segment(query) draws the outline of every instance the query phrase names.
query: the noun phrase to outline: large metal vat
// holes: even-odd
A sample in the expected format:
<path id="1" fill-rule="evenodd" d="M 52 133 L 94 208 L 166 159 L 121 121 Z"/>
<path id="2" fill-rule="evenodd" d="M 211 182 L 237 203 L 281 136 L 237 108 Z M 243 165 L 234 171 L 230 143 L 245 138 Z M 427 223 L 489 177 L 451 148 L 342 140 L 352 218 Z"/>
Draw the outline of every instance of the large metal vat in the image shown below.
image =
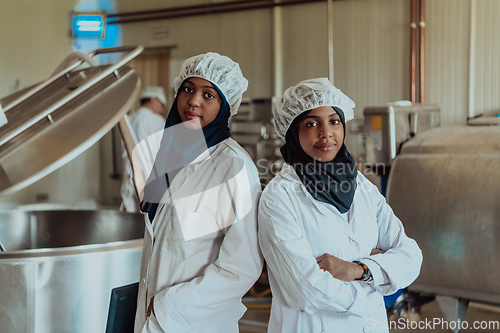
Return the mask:
<path id="1" fill-rule="evenodd" d="M 111 288 L 138 282 L 142 249 L 144 222 L 141 214 L 130 214 L 113 211 L 50 211 L 28 212 L 14 210 L 0 212 L 0 240 L 7 251 L 0 252 L 0 281 L 2 297 L 0 304 L 0 331 L 12 333 L 19 332 L 53 333 L 78 332 L 105 332 Z"/>
<path id="2" fill-rule="evenodd" d="M 105 331 L 112 288 L 139 281 L 144 221 L 140 214 L 129 214 L 116 211 L 29 211 L 14 210 L 0 212 L 0 333 L 81 333 Z M 0 100 L 0 116 L 4 109 L 7 123 L 0 127 L 0 195 L 6 195 L 29 185 L 72 160 L 96 142 L 122 119 L 135 100 L 140 89 L 140 78 L 134 70 L 124 65 L 144 49 L 140 46 L 96 50 L 86 55 L 78 53 L 67 61 L 46 81 Z M 131 51 L 114 65 L 98 65 L 90 58 L 96 54 Z M 85 60 L 91 66 L 84 68 L 78 68 Z"/>
<path id="3" fill-rule="evenodd" d="M 431 129 L 413 138 L 404 145 L 400 154 L 395 160 L 390 173 L 387 196 L 389 203 L 398 217 L 403 221 L 407 234 L 416 240 L 423 252 L 424 259 L 420 275 L 416 281 L 410 286 L 410 290 L 437 295 L 441 305 L 446 304 L 452 306 L 455 319 L 464 315 L 468 300 L 497 304 L 500 304 L 500 284 L 498 283 L 500 274 L 500 228 L 500 128 L 494 120 L 491 126 L 476 126 L 460 125 Z"/>

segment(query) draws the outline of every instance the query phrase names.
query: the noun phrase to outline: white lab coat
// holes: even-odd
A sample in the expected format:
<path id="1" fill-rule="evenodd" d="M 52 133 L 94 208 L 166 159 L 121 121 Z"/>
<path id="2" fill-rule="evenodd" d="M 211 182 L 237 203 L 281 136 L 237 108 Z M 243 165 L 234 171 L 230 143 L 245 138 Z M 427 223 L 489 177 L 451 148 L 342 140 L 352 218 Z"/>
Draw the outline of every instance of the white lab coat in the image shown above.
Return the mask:
<path id="1" fill-rule="evenodd" d="M 261 274 L 263 262 L 257 239 L 257 206 L 260 195 L 260 185 L 257 170 L 250 157 L 233 139 L 229 138 L 210 149 L 210 155 L 201 155 L 194 161 L 186 166 L 175 176 L 169 189 L 162 199 L 152 224 L 145 213 L 146 226 L 139 287 L 138 306 L 135 324 L 135 332 L 187 332 L 238 333 L 238 321 L 246 309 L 240 300 Z M 154 296 L 155 316 L 144 317 L 150 300 Z M 208 174 L 205 169 L 211 162 L 214 172 Z M 214 178 L 220 186 L 212 186 Z"/>
<path id="2" fill-rule="evenodd" d="M 308 192 L 291 166 L 286 163 L 280 173 L 268 184 L 261 197 L 259 208 L 259 238 L 261 249 L 268 266 L 270 283 L 273 296 L 271 315 L 268 332 L 333 332 L 346 333 L 369 332 L 387 332 L 387 318 L 382 295 L 390 294 L 411 284 L 418 276 L 422 260 L 422 254 L 416 242 L 405 235 L 403 226 L 376 187 L 358 172 L 357 187 L 351 209 L 343 215 L 333 206 L 314 199 Z M 327 253 L 346 261 L 360 260 L 368 266 L 374 279 L 370 282 L 355 281 L 348 283 L 334 278 L 327 272 L 320 269 L 315 258 Z M 386 250 L 385 254 L 369 256 L 373 247 Z"/>
<path id="3" fill-rule="evenodd" d="M 133 113 L 130 117 L 131 129 L 134 133 L 138 141 L 138 143 L 159 132 L 163 131 L 165 123 L 165 119 L 160 115 L 145 107 L 141 107 L 138 111 Z M 122 157 L 124 162 L 123 179 L 120 191 L 122 199 L 122 203 L 121 210 L 129 212 L 139 212 L 139 201 L 136 194 L 134 185 L 132 178 L 133 173 L 130 161 L 126 151 L 124 151 Z M 144 161 L 147 166 L 152 165 L 152 161 Z M 161 135 L 158 135 L 158 139 L 161 140 Z M 159 141 L 157 146 L 159 147 Z M 146 156 L 149 154 L 143 154 Z"/>

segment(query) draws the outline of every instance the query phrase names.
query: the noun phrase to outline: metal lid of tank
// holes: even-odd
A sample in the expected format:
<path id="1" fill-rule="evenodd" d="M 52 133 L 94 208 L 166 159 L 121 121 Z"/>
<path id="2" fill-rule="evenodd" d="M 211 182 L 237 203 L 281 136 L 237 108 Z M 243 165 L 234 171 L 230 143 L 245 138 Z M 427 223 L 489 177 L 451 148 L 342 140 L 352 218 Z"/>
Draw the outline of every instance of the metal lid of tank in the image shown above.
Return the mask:
<path id="1" fill-rule="evenodd" d="M 475 154 L 491 154 L 500 155 L 500 126 L 467 126 L 465 123 L 460 125 L 452 125 L 433 128 L 419 134 L 404 144 L 400 154 L 413 154 L 418 153 L 433 154 L 431 153 L 443 154 L 447 153 L 472 155 Z"/>
<path id="2" fill-rule="evenodd" d="M 140 78 L 136 72 L 124 65 L 142 52 L 143 46 L 120 47 L 94 50 L 78 61 L 74 61 L 47 80 L 1 99 L 0 104 L 4 110 L 7 122 L 0 129 L 0 197 L 12 193 L 31 184 L 69 162 L 94 144 L 117 123 L 131 107 L 140 90 Z M 130 51 L 114 65 L 100 65 L 81 69 L 77 68 L 87 59 L 101 53 L 119 52 Z"/>

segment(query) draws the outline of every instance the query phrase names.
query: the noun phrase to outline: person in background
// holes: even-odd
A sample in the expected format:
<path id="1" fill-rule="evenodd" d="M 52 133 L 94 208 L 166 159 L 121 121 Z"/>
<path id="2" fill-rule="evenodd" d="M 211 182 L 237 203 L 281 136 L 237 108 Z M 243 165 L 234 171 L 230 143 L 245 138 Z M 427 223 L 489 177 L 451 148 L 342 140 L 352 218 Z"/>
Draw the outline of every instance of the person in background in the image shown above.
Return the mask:
<path id="1" fill-rule="evenodd" d="M 285 143 L 281 150 L 285 163 L 281 171 L 264 189 L 259 206 L 259 241 L 268 269 L 273 298 L 268 332 L 337 332 L 342 333 L 389 332 L 383 297 L 411 284 L 419 274 L 422 261 L 421 251 L 415 241 L 406 236 L 403 226 L 376 187 L 357 171 L 356 165 L 345 145 L 346 121 L 353 118 L 354 102 L 331 84 L 326 78 L 306 80 L 286 90 L 283 96 L 277 100 L 273 108 L 276 132 Z"/>
<path id="2" fill-rule="evenodd" d="M 228 123 L 230 116 L 236 114 L 248 84 L 237 63 L 227 57 L 214 53 L 206 53 L 188 59 L 182 64 L 179 76 L 174 80 L 175 98 L 167 119 L 159 150 L 151 173 L 142 192 L 141 210 L 145 218 L 145 230 L 135 327 L 135 333 L 150 333 L 173 332 L 178 333 L 217 332 L 238 333 L 238 321 L 246 310 L 241 299 L 260 276 L 264 264 L 257 240 L 257 206 L 261 190 L 257 169 L 247 152 L 232 139 Z"/>
<path id="3" fill-rule="evenodd" d="M 163 130 L 165 122 L 163 115 L 165 111 L 165 106 L 167 102 L 163 88 L 158 86 L 147 86 L 142 91 L 139 100 L 141 106 L 139 110 L 133 113 L 130 117 L 130 130 L 134 133 L 138 143 Z M 139 202 L 132 178 L 133 176 L 132 168 L 128 154 L 124 151 L 123 156 L 124 166 L 123 179 L 121 189 L 122 204 L 120 210 L 128 212 L 139 212 Z"/>

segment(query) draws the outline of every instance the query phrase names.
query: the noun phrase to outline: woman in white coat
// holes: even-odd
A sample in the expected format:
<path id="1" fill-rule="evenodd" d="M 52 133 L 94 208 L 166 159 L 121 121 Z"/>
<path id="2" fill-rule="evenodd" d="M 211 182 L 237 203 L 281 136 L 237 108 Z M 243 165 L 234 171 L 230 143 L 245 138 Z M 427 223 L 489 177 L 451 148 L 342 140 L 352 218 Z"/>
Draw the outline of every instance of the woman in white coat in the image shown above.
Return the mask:
<path id="1" fill-rule="evenodd" d="M 278 175 L 268 184 L 261 197 L 259 208 L 259 238 L 261 249 L 268 266 L 270 283 L 273 295 L 269 332 L 337 332 L 341 333 L 372 332 L 389 332 L 383 297 L 411 284 L 419 274 L 422 258 L 421 252 L 415 241 L 406 236 L 402 225 L 376 187 L 357 171 L 356 165 L 344 144 L 345 122 L 353 118 L 354 102 L 336 88 L 326 78 L 303 81 L 287 90 L 275 104 L 273 110 L 277 135 L 287 143 L 280 149 L 286 163 Z"/>
<path id="2" fill-rule="evenodd" d="M 208 53 L 190 58 L 183 63 L 180 74 L 174 81 L 176 93 L 175 100 L 168 116 L 160 148 L 154 166 L 143 193 L 141 209 L 144 213 L 146 225 L 135 327 L 135 332 L 238 332 L 238 321 L 246 309 L 241 302 L 242 297 L 260 276 L 263 263 L 257 240 L 257 206 L 261 188 L 256 168 L 248 154 L 232 139 L 228 126 L 228 118 L 236 113 L 248 84 L 237 63 L 216 53 Z"/>

